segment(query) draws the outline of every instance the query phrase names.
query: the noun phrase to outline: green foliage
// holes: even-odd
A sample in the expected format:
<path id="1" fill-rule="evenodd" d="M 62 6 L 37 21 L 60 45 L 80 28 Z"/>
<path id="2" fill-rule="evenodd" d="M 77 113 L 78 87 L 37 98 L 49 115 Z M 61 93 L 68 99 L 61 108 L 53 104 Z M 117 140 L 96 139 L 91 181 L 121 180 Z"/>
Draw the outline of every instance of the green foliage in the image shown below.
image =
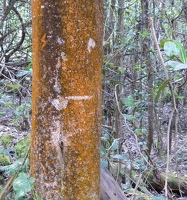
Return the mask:
<path id="1" fill-rule="evenodd" d="M 141 136 L 146 135 L 147 131 L 147 130 L 142 128 L 138 128 L 134 130 L 136 131 L 135 132 L 137 136 Z"/>
<path id="2" fill-rule="evenodd" d="M 169 56 L 171 60 L 167 62 L 167 65 L 170 65 L 174 70 L 178 70 L 185 69 L 187 68 L 187 62 L 186 64 L 187 59 L 186 52 L 182 44 L 179 42 L 175 40 L 165 40 L 161 43 L 163 47 L 164 45 L 164 50 L 166 54 L 167 55 Z M 177 62 L 176 60 L 177 58 Z"/>
<path id="3" fill-rule="evenodd" d="M 141 33 L 141 37 L 143 38 L 147 38 L 145 37 L 150 36 L 150 31 L 146 31 L 145 29 L 145 31 Z"/>
<path id="4" fill-rule="evenodd" d="M 11 107 L 15 104 L 12 102 L 6 102 L 5 105 L 7 107 Z"/>
<path id="5" fill-rule="evenodd" d="M 9 84 L 5 83 L 5 87 L 6 86 L 10 88 L 14 91 L 17 89 L 19 89 L 21 86 L 17 84 Z"/>
<path id="6" fill-rule="evenodd" d="M 114 139 L 110 147 L 109 146 L 109 150 L 117 150 L 118 148 L 118 143 L 119 139 Z"/>
<path id="7" fill-rule="evenodd" d="M 122 74 L 124 74 L 124 73 L 126 70 L 126 68 L 122 67 L 124 68 L 119 68 L 119 72 Z"/>
<path id="8" fill-rule="evenodd" d="M 123 104 L 129 107 L 135 108 L 134 107 L 135 105 L 133 96 L 131 95 L 130 94 L 127 98 L 123 98 L 122 101 Z"/>
<path id="9" fill-rule="evenodd" d="M 124 116 L 126 119 L 131 121 L 135 119 L 135 117 L 131 115 L 124 114 Z"/>
<path id="10" fill-rule="evenodd" d="M 14 148 L 10 148 L 6 149 L 0 148 L 0 153 L 1 153 L 5 155 L 10 155 L 11 152 L 15 152 L 15 149 Z"/>
<path id="11" fill-rule="evenodd" d="M 9 165 L 10 164 L 10 160 L 9 156 L 5 155 L 1 153 L 0 154 L 0 165 Z"/>
<path id="12" fill-rule="evenodd" d="M 137 166 L 139 170 L 144 171 L 146 168 L 145 162 L 143 158 L 138 158 L 135 160 L 136 166 Z"/>
<path id="13" fill-rule="evenodd" d="M 160 197 L 162 196 L 158 197 L 153 197 L 153 200 L 165 200 L 165 197 Z"/>
<path id="14" fill-rule="evenodd" d="M 178 56 L 180 60 L 182 63 L 186 63 L 187 55 L 186 57 L 186 52 L 182 44 L 179 42 L 175 40 L 173 40 L 173 42 L 176 46 L 178 50 L 178 54 L 175 55 Z"/>
<path id="15" fill-rule="evenodd" d="M 20 171 L 27 171 L 27 170 L 29 167 L 29 159 L 26 159 L 25 163 L 23 164 L 25 165 L 22 165 L 24 160 L 23 158 L 21 158 L 17 159 L 14 163 L 11 164 L 9 163 L 11 165 L 4 166 L 0 166 L 0 170 L 3 171 L 5 171 L 6 174 L 15 174 Z"/>
<path id="16" fill-rule="evenodd" d="M 40 196 L 39 195 L 34 193 L 33 196 L 34 196 L 36 200 L 42 200 Z"/>
<path id="17" fill-rule="evenodd" d="M 19 173 L 18 177 L 14 180 L 13 184 L 13 188 L 16 194 L 15 193 L 15 198 L 17 199 L 24 196 L 29 193 L 32 189 L 32 185 L 34 182 L 34 178 L 30 177 L 32 178 L 28 178 L 26 173 L 22 172 L 20 173 Z"/>
<path id="18" fill-rule="evenodd" d="M 167 64 L 172 67 L 173 67 L 173 70 L 178 71 L 176 70 L 186 69 L 187 68 L 187 64 L 184 64 L 180 62 L 176 61 L 168 61 Z"/>
<path id="19" fill-rule="evenodd" d="M 4 185 L 5 179 L 4 177 L 0 175 L 0 194 L 2 190 L 2 185 Z"/>
<path id="20" fill-rule="evenodd" d="M 179 51 L 177 47 L 174 42 L 168 41 L 164 43 L 164 50 L 166 54 L 167 55 L 171 58 L 174 56 L 179 54 Z"/>
<path id="21" fill-rule="evenodd" d="M 105 156 L 107 152 L 104 146 L 102 145 L 101 144 L 100 150 L 101 156 Z"/>
<path id="22" fill-rule="evenodd" d="M 2 109 L 6 110 L 7 112 L 11 112 L 12 114 L 11 118 L 8 120 L 8 124 L 21 127 L 22 123 L 24 120 L 29 118 L 29 111 L 31 108 L 31 104 L 30 102 L 21 104 L 19 106 L 17 103 L 14 99 L 12 101 L 8 95 L 4 95 L 0 93 L 0 109 Z M 0 116 L 3 115 L 3 116 L 6 115 L 6 112 L 0 112 Z M 2 105 L 2 108 L 1 107 Z"/>
<path id="23" fill-rule="evenodd" d="M 17 78 L 21 78 L 25 76 L 26 75 L 31 75 L 32 77 L 32 68 L 28 67 L 30 68 L 26 67 L 28 68 L 25 68 L 25 70 L 23 70 L 17 73 L 16 76 Z"/>
<path id="24" fill-rule="evenodd" d="M 101 159 L 100 167 L 103 168 L 107 167 L 109 163 L 110 163 L 114 160 L 126 161 L 128 157 L 127 154 L 119 154 L 117 153 L 119 146 L 119 140 L 121 139 L 116 139 L 112 137 L 112 138 L 108 135 L 110 134 L 103 134 L 101 138 L 101 141 L 105 142 L 105 146 L 102 144 L 100 148 L 100 152 L 102 160 Z"/>
<path id="25" fill-rule="evenodd" d="M 163 93 L 162 97 L 163 103 L 166 103 L 171 102 L 171 92 L 167 87 Z"/>
<path id="26" fill-rule="evenodd" d="M 122 101 L 123 104 L 129 109 L 134 109 L 135 105 L 134 99 L 132 95 L 129 95 L 127 98 L 123 98 Z M 135 119 L 134 116 L 126 114 L 123 115 L 126 119 L 131 121 Z"/>
<path id="27" fill-rule="evenodd" d="M 110 139 L 108 134 L 103 134 L 103 136 L 101 138 L 102 141 L 108 141 Z"/>
<path id="28" fill-rule="evenodd" d="M 25 153 L 26 154 L 30 147 L 30 136 L 28 136 L 18 142 L 15 146 L 16 152 L 19 158 L 20 157 L 24 157 Z"/>
<path id="29" fill-rule="evenodd" d="M 13 137 L 9 135 L 2 135 L 1 138 L 2 145 L 5 147 L 7 147 L 7 146 L 13 139 Z"/>
<path id="30" fill-rule="evenodd" d="M 164 82 L 162 84 L 159 88 L 156 94 L 155 99 L 155 104 L 159 103 L 158 102 L 158 100 L 161 94 L 164 90 L 170 81 L 170 79 L 169 79 Z"/>
<path id="31" fill-rule="evenodd" d="M 120 155 L 122 154 L 116 154 L 112 157 L 120 160 L 127 160 L 127 155 L 125 154 Z"/>

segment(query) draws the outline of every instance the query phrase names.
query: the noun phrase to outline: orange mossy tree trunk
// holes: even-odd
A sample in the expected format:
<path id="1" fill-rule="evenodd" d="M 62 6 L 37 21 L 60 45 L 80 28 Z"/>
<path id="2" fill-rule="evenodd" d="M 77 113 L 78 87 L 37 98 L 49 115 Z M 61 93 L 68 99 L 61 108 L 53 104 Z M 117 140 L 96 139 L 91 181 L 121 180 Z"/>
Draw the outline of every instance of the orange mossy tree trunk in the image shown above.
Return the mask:
<path id="1" fill-rule="evenodd" d="M 35 189 L 37 194 L 44 200 L 96 200 L 100 199 L 100 146 L 101 112 L 101 78 L 103 18 L 102 14 L 103 4 L 102 0 L 37 0 L 32 0 L 32 24 L 33 32 L 32 36 L 33 46 L 33 80 L 32 131 L 31 154 L 31 176 L 35 178 Z"/>

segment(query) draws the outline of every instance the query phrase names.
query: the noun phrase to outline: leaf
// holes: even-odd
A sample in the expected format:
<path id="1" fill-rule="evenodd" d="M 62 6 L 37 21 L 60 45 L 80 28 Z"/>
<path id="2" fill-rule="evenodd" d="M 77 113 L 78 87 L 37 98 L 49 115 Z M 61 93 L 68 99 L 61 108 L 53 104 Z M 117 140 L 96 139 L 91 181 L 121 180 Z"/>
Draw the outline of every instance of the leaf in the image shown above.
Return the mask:
<path id="1" fill-rule="evenodd" d="M 169 60 L 171 61 L 166 62 L 166 65 L 170 66 L 174 68 L 178 65 L 182 63 L 177 61 L 173 61 Z"/>
<path id="2" fill-rule="evenodd" d="M 141 157 L 140 159 L 136 159 L 136 163 L 140 165 L 141 163 L 142 165 L 143 159 Z"/>
<path id="3" fill-rule="evenodd" d="M 153 200 L 165 200 L 165 197 L 153 197 Z"/>
<path id="4" fill-rule="evenodd" d="M 187 68 L 187 64 L 184 64 L 180 62 L 176 61 L 169 61 L 165 64 L 172 66 L 170 67 L 173 67 L 173 70 L 178 71 L 176 70 L 186 69 Z"/>
<path id="5" fill-rule="evenodd" d="M 0 170 L 3 171 L 4 171 L 9 174 L 9 173 L 11 174 L 15 174 L 17 171 L 27 168 L 29 164 L 29 159 L 26 159 L 25 163 L 22 167 L 22 165 L 24 158 L 21 158 L 15 161 L 15 162 L 10 165 L 4 166 L 0 166 Z"/>
<path id="6" fill-rule="evenodd" d="M 123 67 L 119 68 L 119 72 L 122 74 L 124 74 L 124 73 L 126 70 L 126 68 L 121 68 Z"/>
<path id="7" fill-rule="evenodd" d="M 118 140 L 120 139 L 114 139 L 113 143 L 112 144 L 109 149 L 116 150 L 118 149 Z"/>
<path id="8" fill-rule="evenodd" d="M 126 160 L 127 159 L 127 155 L 125 154 L 120 155 L 122 154 L 117 154 L 112 157 L 120 160 Z"/>
<path id="9" fill-rule="evenodd" d="M 170 79 L 169 79 L 165 81 L 159 88 L 155 97 L 155 104 L 159 103 L 158 102 L 158 98 L 159 100 L 160 95 L 164 90 L 166 86 L 167 86 L 170 81 Z"/>
<path id="10" fill-rule="evenodd" d="M 108 134 L 104 134 L 101 138 L 102 141 L 108 141 L 109 139 L 109 135 Z"/>
<path id="11" fill-rule="evenodd" d="M 101 161 L 100 166 L 102 168 L 104 168 L 108 166 L 108 162 L 106 161 Z"/>
<path id="12" fill-rule="evenodd" d="M 182 64 L 182 63 L 178 65 L 174 68 L 175 71 L 183 69 L 186 69 L 187 68 L 187 64 Z"/>
<path id="13" fill-rule="evenodd" d="M 32 75 L 32 69 L 28 69 L 30 70 L 23 70 L 17 73 L 16 76 L 18 78 L 20 78 L 28 74 Z"/>
<path id="14" fill-rule="evenodd" d="M 101 144 L 100 151 L 100 152 L 103 157 L 106 153 L 106 150 L 104 146 L 102 145 Z"/>
<path id="15" fill-rule="evenodd" d="M 136 118 L 134 116 L 130 115 L 124 114 L 124 117 L 128 120 L 134 120 Z"/>
<path id="16" fill-rule="evenodd" d="M 26 136 L 26 137 L 18 142 L 17 143 L 15 146 L 16 152 L 17 153 L 18 157 L 24 157 L 24 156 L 30 147 L 30 136 Z"/>
<path id="17" fill-rule="evenodd" d="M 24 158 L 21 158 L 15 161 L 15 162 L 10 165 L 6 166 L 0 166 L 0 170 L 3 171 L 7 171 L 9 173 L 13 173 L 17 171 L 17 169 L 18 171 L 21 165 L 22 165 L 23 159 Z"/>
<path id="18" fill-rule="evenodd" d="M 178 55 L 182 63 L 186 63 L 186 58 L 187 58 L 185 49 L 184 49 L 183 45 L 179 42 L 175 40 L 173 40 L 173 44 L 174 42 L 176 46 L 179 51 Z"/>
<path id="19" fill-rule="evenodd" d="M 130 95 L 126 98 L 122 99 L 122 103 L 127 106 L 132 107 L 134 107 L 135 103 L 134 104 L 134 99 L 132 95 Z"/>
<path id="20" fill-rule="evenodd" d="M 168 41 L 166 42 L 165 42 L 164 46 L 164 50 L 166 54 L 170 57 L 174 55 L 179 55 L 179 50 L 174 42 Z"/>
<path id="21" fill-rule="evenodd" d="M 38 194 L 34 194 L 34 196 L 36 199 L 37 200 L 43 200 L 41 198 Z"/>
<path id="22" fill-rule="evenodd" d="M 184 49 L 183 45 L 179 42 L 175 40 L 162 40 L 160 44 L 161 47 L 164 47 L 164 50 L 167 55 L 171 57 L 173 56 L 177 56 L 179 57 L 181 62 L 184 63 L 186 63 L 187 58 L 185 49 Z"/>
<path id="23" fill-rule="evenodd" d="M 123 169 L 121 169 L 120 172 L 121 175 L 125 175 L 125 170 Z"/>
<path id="24" fill-rule="evenodd" d="M 14 152 L 15 154 L 15 149 L 14 148 L 10 148 L 6 149 L 0 148 L 0 153 L 4 154 L 5 155 L 9 155 L 11 153 L 9 152 Z"/>
<path id="25" fill-rule="evenodd" d="M 144 171 L 146 168 L 146 166 L 144 165 L 140 165 L 139 168 L 139 170 Z"/>
<path id="26" fill-rule="evenodd" d="M 134 132 L 138 135 L 136 136 L 142 136 L 146 134 L 147 130 L 143 128 L 138 128 L 134 130 L 136 131 Z"/>
<path id="27" fill-rule="evenodd" d="M 13 103 L 9 102 L 8 102 L 4 104 L 6 105 L 4 106 L 10 107 L 14 105 Z"/>
<path id="28" fill-rule="evenodd" d="M 126 190 L 132 187 L 130 184 L 131 183 L 127 183 L 123 185 L 123 189 Z"/>
<path id="29" fill-rule="evenodd" d="M 164 48 L 164 44 L 169 41 L 173 41 L 171 40 L 163 39 L 165 40 L 161 40 L 160 42 L 160 46 L 163 48 Z"/>
<path id="30" fill-rule="evenodd" d="M 32 190 L 32 184 L 33 184 L 35 179 L 31 177 L 32 178 L 28 178 L 26 173 L 21 172 L 18 177 L 14 180 L 13 184 L 13 188 L 16 193 L 15 198 L 17 199 L 24 196 L 29 192 Z"/>
<path id="31" fill-rule="evenodd" d="M 17 84 L 5 84 L 5 86 L 9 87 L 13 90 L 20 88 L 21 86 Z"/>
<path id="32" fill-rule="evenodd" d="M 30 72 L 28 71 L 25 70 L 18 72 L 16 75 L 17 78 L 23 77 L 24 76 Z"/>

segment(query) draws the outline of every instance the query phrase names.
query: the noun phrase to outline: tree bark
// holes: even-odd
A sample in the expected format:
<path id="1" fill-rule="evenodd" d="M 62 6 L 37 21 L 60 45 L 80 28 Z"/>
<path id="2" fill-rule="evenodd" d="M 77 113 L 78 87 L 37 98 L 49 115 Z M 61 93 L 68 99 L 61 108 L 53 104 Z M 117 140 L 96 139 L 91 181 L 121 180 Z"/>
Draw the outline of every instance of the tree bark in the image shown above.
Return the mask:
<path id="1" fill-rule="evenodd" d="M 73 0 L 66 1 L 58 0 L 54 1 L 50 0 L 32 0 L 32 15 L 33 31 L 32 35 L 33 47 L 33 70 L 32 123 L 31 156 L 31 176 L 35 178 L 35 192 L 44 200 L 94 200 L 100 199 L 100 147 L 101 113 L 101 77 L 102 55 L 103 11 L 103 0 L 88 0 L 84 1 L 80 0 L 75 1 Z"/>
<path id="2" fill-rule="evenodd" d="M 115 88 L 115 97 L 114 101 L 115 109 L 114 115 L 115 119 L 115 131 L 117 135 L 117 138 L 120 138 L 119 144 L 118 148 L 119 154 L 122 154 L 122 150 L 123 130 L 123 116 L 121 115 L 122 109 L 122 101 L 121 101 L 123 97 L 123 87 L 122 85 L 123 81 L 123 77 L 121 73 L 122 72 L 119 72 L 118 77 L 117 84 L 120 84 L 116 87 Z M 117 43 L 119 50 L 121 47 L 123 42 L 124 32 L 124 5 L 125 1 L 123 0 L 118 0 L 118 7 L 119 5 L 118 12 L 117 30 L 116 35 L 116 45 Z M 114 60 L 114 65 L 118 67 L 118 70 L 124 68 L 124 62 L 123 64 L 124 58 L 123 59 L 123 54 L 120 50 L 116 56 L 116 57 Z M 121 168 L 121 164 L 119 161 L 118 168 L 118 172 L 117 176 L 118 176 L 117 180 L 119 184 L 120 185 L 121 185 L 122 179 L 122 175 L 120 174 Z"/>
<path id="3" fill-rule="evenodd" d="M 150 52 L 150 36 L 145 36 L 145 38 L 143 38 L 142 51 L 143 51 L 142 56 L 143 54 L 144 64 L 146 65 L 147 69 L 147 73 L 148 91 L 148 131 L 147 142 L 148 152 L 150 155 L 152 146 L 153 141 L 154 123 L 154 106 L 152 90 L 153 88 L 154 74 L 154 70 L 153 70 Z M 149 5 L 149 1 L 147 0 L 143 0 L 141 1 L 142 9 L 142 15 L 143 27 L 143 31 L 147 32 L 149 27 L 149 11 L 148 13 Z"/>
<path id="4" fill-rule="evenodd" d="M 168 186 L 169 190 L 176 193 L 180 193 L 180 192 L 185 195 L 187 195 L 187 178 L 183 175 L 179 173 L 173 172 L 168 174 Z M 166 174 L 164 172 L 160 172 L 156 174 L 155 175 L 154 171 L 148 171 L 150 170 L 143 172 L 143 176 L 147 182 L 152 186 L 150 187 L 155 189 L 155 190 L 160 192 L 161 191 L 164 189 L 164 186 Z M 159 176 L 159 181 L 158 179 Z"/>

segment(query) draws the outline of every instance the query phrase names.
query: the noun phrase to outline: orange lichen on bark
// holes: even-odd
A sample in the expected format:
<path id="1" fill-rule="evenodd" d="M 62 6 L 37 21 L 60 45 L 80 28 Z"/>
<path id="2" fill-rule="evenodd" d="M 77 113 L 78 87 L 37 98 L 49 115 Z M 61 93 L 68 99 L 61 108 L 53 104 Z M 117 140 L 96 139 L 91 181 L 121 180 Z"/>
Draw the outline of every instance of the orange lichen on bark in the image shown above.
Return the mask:
<path id="1" fill-rule="evenodd" d="M 103 23 L 102 10 L 103 4 L 102 0 L 58 0 L 54 1 L 50 0 L 32 0 L 33 46 L 33 82 L 32 131 L 31 154 L 31 174 L 35 179 L 35 189 L 42 199 L 85 200 L 95 200 L 100 199 L 99 193 L 100 187 L 100 138 L 101 116 L 101 77 L 102 55 L 102 37 Z"/>

